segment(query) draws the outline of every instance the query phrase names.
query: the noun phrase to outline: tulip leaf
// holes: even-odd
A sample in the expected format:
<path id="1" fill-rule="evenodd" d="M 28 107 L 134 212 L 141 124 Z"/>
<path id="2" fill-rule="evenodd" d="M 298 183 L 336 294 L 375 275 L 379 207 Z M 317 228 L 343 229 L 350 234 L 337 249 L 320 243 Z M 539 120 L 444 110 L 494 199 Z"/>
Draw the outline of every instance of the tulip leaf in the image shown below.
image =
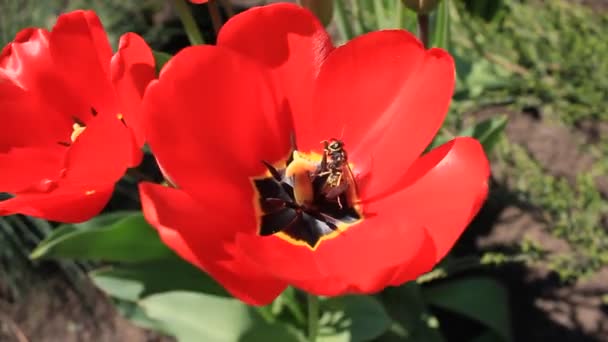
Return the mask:
<path id="1" fill-rule="evenodd" d="M 321 301 L 321 314 L 319 325 L 320 325 L 318 341 L 325 342 L 358 341 L 367 341 L 378 337 L 388 330 L 391 324 L 391 320 L 383 306 L 376 298 L 369 296 L 342 296 L 328 299 Z"/>
<path id="2" fill-rule="evenodd" d="M 470 342 L 492 342 L 503 341 L 503 339 L 499 336 L 493 332 L 489 330 L 487 330 L 483 332 L 483 333 L 469 341 Z"/>
<path id="3" fill-rule="evenodd" d="M 143 328 L 157 331 L 162 333 L 168 335 L 170 334 L 168 329 L 164 327 L 162 323 L 151 318 L 147 316 L 143 309 L 136 303 L 130 301 L 122 300 L 117 298 L 113 298 L 113 302 L 114 306 L 121 315 L 126 318 L 131 322 L 136 325 Z"/>
<path id="4" fill-rule="evenodd" d="M 507 117 L 503 115 L 499 116 L 493 117 L 480 122 L 460 132 L 459 136 L 468 136 L 476 138 L 482 145 L 486 153 L 490 153 L 493 149 L 501 136 L 507 124 Z"/>
<path id="5" fill-rule="evenodd" d="M 437 318 L 433 316 L 423 298 L 420 285 L 415 282 L 410 282 L 398 287 L 393 287 L 385 289 L 380 295 L 382 300 L 394 322 L 389 332 L 382 336 L 382 340 L 393 341 L 397 341 L 404 340 L 416 342 L 443 342 L 444 339 L 440 332 Z"/>
<path id="6" fill-rule="evenodd" d="M 119 212 L 100 216 L 86 223 L 61 226 L 40 243 L 32 253 L 30 258 L 72 258 L 90 260 L 96 260 L 130 262 L 138 262 L 165 258 L 173 254 L 160 240 L 155 230 L 149 226 L 140 212 Z"/>
<path id="7" fill-rule="evenodd" d="M 464 0 L 465 8 L 469 13 L 473 15 L 481 18 L 489 22 L 496 17 L 496 16 L 504 6 L 504 0 L 494 0 L 490 1 L 484 0 Z"/>
<path id="8" fill-rule="evenodd" d="M 298 300 L 296 290 L 292 287 L 287 287 L 272 303 L 269 307 L 270 307 L 270 312 L 273 316 L 277 317 L 286 309 L 288 310 L 298 323 L 304 325 L 307 319 L 301 304 Z"/>
<path id="9" fill-rule="evenodd" d="M 139 302 L 147 317 L 159 323 L 181 342 L 215 341 L 222 342 L 243 341 L 266 341 L 273 340 L 291 342 L 299 342 L 303 340 L 300 334 L 284 325 L 266 323 L 256 311 L 242 302 L 235 299 L 199 293 L 180 291 L 175 291 L 152 295 L 145 298 Z"/>
<path id="10" fill-rule="evenodd" d="M 183 290 L 206 293 L 221 296 L 228 296 L 227 292 L 207 274 L 176 256 L 164 259 L 140 263 L 108 267 L 94 271 L 89 274 L 95 285 L 113 297 L 135 302 L 142 298 L 153 294 L 178 290 Z"/>
<path id="11" fill-rule="evenodd" d="M 439 282 L 423 289 L 424 298 L 429 304 L 461 315 L 478 322 L 489 328 L 491 331 L 503 341 L 512 341 L 508 304 L 508 297 L 506 289 L 496 280 L 486 277 L 469 277 L 465 278 L 455 279 L 449 281 Z"/>
<path id="12" fill-rule="evenodd" d="M 432 47 L 437 47 L 449 50 L 450 19 L 449 10 L 449 0 L 444 0 L 439 3 L 437 10 L 434 15 L 434 23 L 432 32 L 431 43 Z"/>
<path id="13" fill-rule="evenodd" d="M 172 57 L 173 56 L 169 54 L 164 52 L 158 51 L 153 51 L 153 55 L 155 60 L 156 70 L 157 75 L 159 74 L 163 67 Z"/>
<path id="14" fill-rule="evenodd" d="M 291 326 L 284 324 L 275 324 L 260 324 L 256 325 L 244 333 L 238 341 L 266 342 L 268 341 L 303 342 L 308 342 L 307 338 L 303 334 L 302 332 Z"/>

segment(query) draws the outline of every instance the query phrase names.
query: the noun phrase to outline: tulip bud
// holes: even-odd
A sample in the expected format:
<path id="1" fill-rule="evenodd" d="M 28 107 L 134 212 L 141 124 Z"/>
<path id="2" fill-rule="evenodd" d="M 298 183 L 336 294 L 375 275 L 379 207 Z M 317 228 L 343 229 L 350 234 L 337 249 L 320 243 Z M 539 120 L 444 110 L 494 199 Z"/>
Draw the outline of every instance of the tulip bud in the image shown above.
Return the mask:
<path id="1" fill-rule="evenodd" d="M 419 14 L 426 14 L 430 12 L 436 8 L 438 4 L 441 0 L 402 0 L 402 2 L 405 6 Z"/>
<path id="2" fill-rule="evenodd" d="M 326 27 L 331 21 L 333 17 L 333 6 L 334 0 L 298 0 L 298 3 L 303 7 L 308 9 L 315 14 L 315 15 L 320 21 Z"/>

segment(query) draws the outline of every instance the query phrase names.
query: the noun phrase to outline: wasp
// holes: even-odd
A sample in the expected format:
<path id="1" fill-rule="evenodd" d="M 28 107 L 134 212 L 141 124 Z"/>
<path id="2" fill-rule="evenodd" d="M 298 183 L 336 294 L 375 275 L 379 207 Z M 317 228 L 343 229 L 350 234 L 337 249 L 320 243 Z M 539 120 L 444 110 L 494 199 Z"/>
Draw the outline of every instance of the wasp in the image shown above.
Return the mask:
<path id="1" fill-rule="evenodd" d="M 356 185 L 353 173 L 349 166 L 347 154 L 344 148 L 344 144 L 341 140 L 335 139 L 323 141 L 324 146 L 324 153 L 316 176 L 327 176 L 320 192 L 328 199 L 332 200 L 336 199 L 341 209 L 343 206 L 339 197 L 350 189 L 356 192 Z"/>

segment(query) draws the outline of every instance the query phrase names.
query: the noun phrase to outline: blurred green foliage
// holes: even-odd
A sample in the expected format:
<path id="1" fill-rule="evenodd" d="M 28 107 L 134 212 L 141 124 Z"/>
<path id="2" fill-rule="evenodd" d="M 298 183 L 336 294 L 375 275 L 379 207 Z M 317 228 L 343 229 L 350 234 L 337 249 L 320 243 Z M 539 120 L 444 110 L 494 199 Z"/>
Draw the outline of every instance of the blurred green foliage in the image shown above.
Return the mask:
<path id="1" fill-rule="evenodd" d="M 587 7 L 567 1 L 526 1 L 504 0 L 501 7 L 484 8 L 471 12 L 479 1 L 470 0 L 465 3 L 452 2 L 457 10 L 452 12 L 452 45 L 457 64 L 458 82 L 452 112 L 464 113 L 494 106 L 507 106 L 517 112 L 524 108 L 537 108 L 547 124 L 554 122 L 567 125 L 576 130 L 579 124 L 586 121 L 596 123 L 608 120 L 608 113 L 602 109 L 608 96 L 608 60 L 604 56 L 608 51 L 605 37 L 608 32 L 608 13 L 594 12 Z M 501 168 L 508 181 L 506 185 L 517 201 L 531 206 L 546 226 L 550 234 L 565 242 L 566 250 L 546 251 L 542 241 L 523 240 L 519 251 L 528 256 L 522 259 L 540 261 L 568 281 L 589 276 L 608 264 L 608 236 L 604 221 L 608 214 L 608 203 L 595 186 L 595 177 L 608 172 L 608 139 L 600 136 L 597 142 L 579 147 L 582 153 L 591 153 L 597 161 L 588 171 L 580 174 L 574 182 L 551 174 L 521 145 L 503 140 L 497 149 L 493 166 Z M 448 129 L 460 129 L 463 124 L 457 116 L 452 116 L 447 125 Z"/>
<path id="2" fill-rule="evenodd" d="M 474 125 L 464 125 L 461 113 L 489 105 L 511 105 L 519 109 L 525 106 L 539 107 L 545 117 L 571 124 L 586 120 L 608 120 L 608 114 L 603 111 L 603 102 L 608 96 L 608 45 L 604 42 L 608 29 L 608 14 L 594 13 L 582 6 L 565 1 L 526 1 L 506 0 L 495 6 L 475 6 L 473 1 L 460 2 L 444 0 L 441 14 L 449 15 L 451 31 L 437 39 L 455 55 L 458 68 L 458 84 L 451 116 L 445 128 L 445 138 L 455 135 L 473 135 L 485 141 L 488 151 L 494 146 L 497 159 L 509 177 L 509 189 L 517 199 L 534 207 L 552 235 L 566 242 L 570 248 L 558 253 L 544 253 L 542 242 L 522 241 L 520 250 L 525 256 L 516 260 L 541 260 L 564 279 L 574 279 L 592 274 L 608 263 L 608 234 L 602 226 L 602 219 L 608 215 L 608 204 L 595 187 L 592 172 L 581 174 L 574 183 L 549 174 L 523 147 L 499 138 L 506 121 L 501 117 Z M 32 26 L 51 27 L 59 13 L 76 8 L 88 8 L 96 10 L 108 31 L 110 41 L 115 47 L 119 36 L 126 31 L 139 32 L 155 49 L 164 46 L 173 34 L 181 32 L 181 28 L 165 25 L 171 13 L 163 0 L 148 0 L 136 2 L 113 0 L 59 0 L 45 1 L 23 0 L 0 0 L 0 43 L 7 44 L 21 28 Z M 401 27 L 415 31 L 415 15 L 401 6 L 400 0 L 336 0 L 335 22 L 343 40 L 372 30 Z M 28 266 L 27 254 L 52 230 L 46 222 L 15 217 L 0 218 L 0 279 L 14 279 L 9 282 L 15 289 L 26 279 L 22 270 Z M 145 283 L 157 269 L 141 263 L 137 268 L 118 268 L 92 274 L 93 279 L 104 284 L 108 293 L 122 300 L 111 289 L 125 290 L 124 283 Z M 155 297 L 143 303 L 148 309 L 163 308 L 167 302 L 185 297 L 175 293 L 168 297 Z M 491 251 L 483 264 L 498 264 L 515 259 Z M 604 140 L 593 148 L 600 157 L 608 155 L 608 142 Z M 596 173 L 608 171 L 608 161 L 600 160 L 594 168 Z M 420 308 L 421 316 L 412 318 L 416 325 L 421 318 L 429 319 L 425 308 Z M 399 317 L 401 308 L 389 308 L 391 316 Z M 402 321 L 401 332 L 415 331 Z M 159 320 L 180 318 L 173 315 L 154 317 Z M 465 299 L 462 305 L 454 305 L 460 312 L 470 301 Z M 66 262 L 65 269 L 78 269 L 78 265 Z M 436 334 L 425 326 L 424 334 Z M 175 260 L 171 259 L 166 262 L 172 268 Z M 468 285 L 463 294 L 472 293 Z M 138 298 L 125 304 L 135 305 Z M 390 326 L 381 321 L 383 330 Z"/>
<path id="3" fill-rule="evenodd" d="M 455 53 L 473 60 L 486 60 L 492 62 L 496 76 L 494 82 L 500 86 L 489 87 L 479 94 L 479 98 L 492 99 L 497 102 L 512 102 L 520 106 L 538 106 L 544 114 L 570 124 L 586 119 L 608 120 L 608 113 L 604 109 L 603 103 L 608 97 L 608 48 L 605 38 L 608 34 L 608 13 L 595 13 L 590 8 L 568 1 L 511 1 L 504 1 L 504 6 L 496 12 L 493 20 L 489 21 L 475 16 L 464 10 L 464 5 L 457 1 L 452 2 L 460 9 L 453 28 Z"/>
<path id="4" fill-rule="evenodd" d="M 157 0 L 124 1 L 114 0 L 47 0 L 43 1 L 29 0 L 0 0 L 0 44 L 3 46 L 12 40 L 16 33 L 27 27 L 43 27 L 51 30 L 58 15 L 64 12 L 79 9 L 90 9 L 95 11 L 102 20 L 111 44 L 116 49 L 120 35 L 126 32 L 135 32 L 141 34 L 155 49 L 167 43 L 171 36 L 177 33 L 181 33 L 181 27 L 177 26 L 172 28 L 162 24 L 171 17 L 171 9 L 167 1 Z"/>

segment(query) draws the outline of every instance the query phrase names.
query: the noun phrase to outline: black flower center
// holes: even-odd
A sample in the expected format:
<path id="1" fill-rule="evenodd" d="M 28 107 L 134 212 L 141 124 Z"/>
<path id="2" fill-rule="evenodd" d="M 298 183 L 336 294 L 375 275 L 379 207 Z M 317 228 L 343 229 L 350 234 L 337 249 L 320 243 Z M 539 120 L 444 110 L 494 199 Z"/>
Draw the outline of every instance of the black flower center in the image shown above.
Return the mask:
<path id="1" fill-rule="evenodd" d="M 307 246 L 314 250 L 321 241 L 338 235 L 349 227 L 361 221 L 363 217 L 359 208 L 354 177 L 348 178 L 341 173 L 342 169 L 331 168 L 331 163 L 313 161 L 316 155 L 311 155 L 309 159 L 305 159 L 296 151 L 283 167 L 276 167 L 264 162 L 268 170 L 267 174 L 253 180 L 259 217 L 258 224 L 259 234 L 263 236 L 276 235 L 291 243 Z M 297 166 L 298 163 L 306 163 L 304 168 Z M 295 172 L 293 167 L 300 167 Z"/>

